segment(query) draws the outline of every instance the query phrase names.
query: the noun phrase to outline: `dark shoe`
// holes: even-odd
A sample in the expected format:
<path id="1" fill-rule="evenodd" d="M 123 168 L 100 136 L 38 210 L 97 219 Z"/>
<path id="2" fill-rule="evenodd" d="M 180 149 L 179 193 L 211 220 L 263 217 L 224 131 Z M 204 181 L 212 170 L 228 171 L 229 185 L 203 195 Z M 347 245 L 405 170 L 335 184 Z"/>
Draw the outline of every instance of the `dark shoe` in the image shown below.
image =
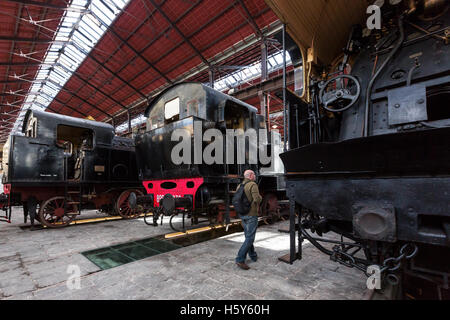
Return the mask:
<path id="1" fill-rule="evenodd" d="M 250 268 L 247 264 L 243 263 L 236 262 L 236 265 L 242 269 L 245 270 L 249 270 Z"/>
<path id="2" fill-rule="evenodd" d="M 252 257 L 250 258 L 253 262 L 257 262 L 258 258 L 259 257 Z"/>

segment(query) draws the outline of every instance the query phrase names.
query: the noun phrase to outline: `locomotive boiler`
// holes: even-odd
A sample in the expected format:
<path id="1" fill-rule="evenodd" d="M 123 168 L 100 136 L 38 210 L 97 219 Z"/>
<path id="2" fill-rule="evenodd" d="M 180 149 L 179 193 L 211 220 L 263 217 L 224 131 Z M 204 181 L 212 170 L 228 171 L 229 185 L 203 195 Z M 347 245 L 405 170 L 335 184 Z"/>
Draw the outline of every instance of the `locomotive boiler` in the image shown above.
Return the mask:
<path id="1" fill-rule="evenodd" d="M 370 287 L 381 292 L 390 290 L 391 297 L 448 299 L 450 267 L 450 37 L 450 13 L 448 1 L 351 1 L 310 1 L 266 0 L 287 25 L 287 31 L 296 45 L 290 55 L 301 59 L 292 61 L 303 67 L 304 89 L 288 94 L 289 136 L 289 151 L 281 155 L 287 174 L 287 194 L 291 201 L 291 214 L 299 213 L 298 232 L 299 252 L 291 251 L 290 262 L 301 257 L 301 243 L 305 238 L 333 260 L 347 266 L 360 269 L 369 276 Z M 328 232 L 337 233 L 339 237 L 321 237 Z M 296 237 L 293 227 L 291 237 Z"/>
<path id="2" fill-rule="evenodd" d="M 11 215 L 11 206 L 23 206 L 25 223 L 29 216 L 32 227 L 36 219 L 45 226 L 53 228 L 68 226 L 80 213 L 82 209 L 97 209 L 112 215 L 118 214 L 125 218 L 132 218 L 137 215 L 128 206 L 128 197 L 131 192 L 140 194 L 142 193 L 138 180 L 133 139 L 115 136 L 114 128 L 109 124 L 29 109 L 25 116 L 21 133 L 11 134 L 4 146 L 3 159 L 4 210 L 8 211 L 7 217 Z"/>
<path id="3" fill-rule="evenodd" d="M 232 97 L 199 83 L 181 83 L 168 88 L 152 100 L 145 112 L 147 120 L 145 133 L 136 136 L 136 152 L 140 178 L 147 192 L 146 196 L 134 196 L 131 202 L 132 207 L 146 212 L 153 211 L 153 222 L 156 226 L 159 215 L 171 216 L 170 225 L 174 215 L 183 214 L 183 227 L 186 215 L 194 225 L 199 222 L 199 218 L 206 218 L 210 223 L 227 222 L 236 215 L 230 208 L 230 196 L 240 182 L 245 170 L 251 169 L 258 173 L 260 187 L 265 193 L 261 214 L 272 217 L 280 214 L 280 207 L 278 202 L 284 191 L 281 161 L 276 155 L 271 167 L 263 170 L 258 152 L 256 158 L 252 157 L 252 150 L 257 151 L 264 145 L 268 148 L 268 142 L 263 144 L 259 134 L 247 137 L 246 132 L 253 129 L 252 133 L 266 132 L 264 117 L 257 114 L 257 109 Z M 218 148 L 211 152 L 214 162 L 204 159 L 205 151 L 215 143 L 219 143 Z M 208 132 L 216 133 L 215 138 L 207 137 Z M 239 137 L 243 139 L 243 145 L 237 146 Z M 238 136 L 233 136 L 228 140 L 229 134 L 238 132 Z M 273 139 L 274 144 L 280 145 L 280 140 Z M 173 157 L 182 157 L 184 161 L 178 161 Z M 179 149 L 179 145 L 184 146 L 183 150 Z M 239 159 L 239 151 L 243 151 Z"/>

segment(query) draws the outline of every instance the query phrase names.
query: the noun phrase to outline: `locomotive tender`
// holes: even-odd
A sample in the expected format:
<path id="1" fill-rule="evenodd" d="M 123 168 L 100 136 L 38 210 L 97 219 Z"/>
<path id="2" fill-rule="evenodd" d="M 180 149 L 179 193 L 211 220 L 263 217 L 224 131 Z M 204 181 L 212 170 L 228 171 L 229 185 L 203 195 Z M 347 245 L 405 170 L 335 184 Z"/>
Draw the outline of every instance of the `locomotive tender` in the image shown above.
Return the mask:
<path id="1" fill-rule="evenodd" d="M 281 155 L 287 172 L 287 194 L 291 201 L 291 217 L 296 212 L 301 213 L 298 225 L 299 252 L 295 252 L 295 240 L 291 249 L 290 262 L 301 257 L 301 241 L 307 239 L 333 260 L 350 267 L 359 268 L 370 276 L 380 276 L 381 286 L 375 285 L 375 289 L 390 287 L 394 296 L 421 298 L 425 287 L 432 298 L 449 298 L 450 254 L 450 18 L 449 2 L 444 0 L 396 1 L 375 1 L 381 8 L 379 17 L 376 8 L 366 11 L 373 1 L 352 1 L 350 5 L 344 1 L 309 1 L 267 0 L 287 26 L 287 30 L 298 46 L 291 54 L 303 53 L 298 63 L 303 65 L 304 92 L 297 92 L 298 98 L 289 101 L 289 151 Z M 311 233 L 321 235 L 332 231 L 342 237 L 340 241 L 315 237 Z M 381 29 L 369 29 L 370 23 L 381 17 Z M 296 232 L 291 229 L 291 242 Z"/>
<path id="2" fill-rule="evenodd" d="M 259 178 L 260 189 L 266 190 L 262 213 L 267 216 L 279 214 L 278 199 L 282 196 L 284 189 L 282 175 L 284 170 L 279 168 L 277 176 L 275 163 L 270 171 L 263 171 L 259 160 L 251 162 L 250 157 L 252 146 L 259 148 L 262 144 L 245 136 L 245 159 L 238 160 L 238 144 L 236 140 L 226 143 L 224 138 L 223 150 L 224 160 L 207 163 L 201 159 L 202 153 L 214 139 L 204 139 L 203 132 L 208 129 L 214 129 L 225 137 L 228 130 L 265 130 L 265 118 L 257 114 L 257 109 L 232 97 L 199 83 L 181 83 L 170 87 L 153 99 L 145 111 L 147 120 L 145 133 L 136 136 L 135 144 L 140 178 L 147 192 L 146 196 L 134 197 L 132 206 L 146 212 L 153 211 L 153 222 L 156 226 L 158 218 L 161 214 L 173 217 L 180 213 L 183 213 L 183 224 L 186 213 L 195 225 L 200 217 L 206 217 L 211 223 L 228 221 L 235 213 L 230 211 L 230 195 L 237 187 L 245 170 L 250 169 L 260 173 Z M 187 161 L 177 165 L 173 158 L 173 152 L 180 142 L 179 138 L 184 139 L 192 152 L 183 155 Z M 184 137 L 178 135 L 174 140 L 173 135 L 176 131 L 185 133 Z M 232 152 L 234 161 L 224 161 Z M 275 156 L 275 162 L 282 162 Z M 274 142 L 280 143 L 279 139 Z"/>
<path id="3" fill-rule="evenodd" d="M 11 206 L 23 206 L 25 223 L 29 215 L 32 227 L 36 218 L 46 227 L 66 227 L 84 209 L 98 209 L 109 214 L 118 214 L 125 218 L 132 218 L 137 215 L 128 207 L 128 197 L 130 193 L 141 193 L 138 181 L 133 139 L 115 136 L 114 128 L 109 124 L 30 109 L 25 115 L 21 134 L 11 134 L 5 144 L 3 152 L 3 180 L 5 197 L 3 210 L 9 210 L 9 219 L 11 214 Z"/>

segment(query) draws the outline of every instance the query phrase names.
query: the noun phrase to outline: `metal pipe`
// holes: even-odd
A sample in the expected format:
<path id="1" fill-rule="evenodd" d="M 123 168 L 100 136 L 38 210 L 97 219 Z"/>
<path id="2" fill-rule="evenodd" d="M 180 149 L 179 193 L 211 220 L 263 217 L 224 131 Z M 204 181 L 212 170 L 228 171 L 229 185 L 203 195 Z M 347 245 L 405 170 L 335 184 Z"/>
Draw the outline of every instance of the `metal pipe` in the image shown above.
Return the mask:
<path id="1" fill-rule="evenodd" d="M 295 204 L 296 206 L 295 200 L 291 198 L 289 202 L 290 204 L 290 226 L 289 230 L 290 236 L 290 257 L 289 262 L 292 264 L 296 259 L 296 252 L 295 235 L 296 231 L 295 220 Z"/>
<path id="2" fill-rule="evenodd" d="M 300 142 L 299 129 L 300 125 L 299 120 L 299 105 L 296 105 L 296 131 L 297 143 L 296 147 L 300 147 Z"/>
<path id="3" fill-rule="evenodd" d="M 287 131 L 286 126 L 287 122 L 286 101 L 286 86 L 287 88 L 286 79 L 286 45 L 285 40 L 286 26 L 287 25 L 283 24 L 282 31 L 283 63 L 283 119 L 284 123 L 283 132 L 284 148 L 284 152 L 287 152 Z"/>
<path id="4" fill-rule="evenodd" d="M 369 117 L 370 105 L 370 96 L 375 82 L 378 77 L 400 48 L 405 38 L 404 28 L 403 24 L 404 18 L 403 14 L 399 17 L 398 24 L 399 24 L 400 38 L 396 45 L 389 55 L 385 60 L 381 66 L 371 79 L 367 88 L 366 95 L 364 121 L 363 136 L 366 137 L 368 136 Z"/>
<path id="5" fill-rule="evenodd" d="M 420 67 L 420 63 L 416 60 L 415 64 L 410 70 L 408 74 L 407 85 L 408 86 L 410 86 L 412 82 L 412 80 L 413 74 L 416 69 Z"/>

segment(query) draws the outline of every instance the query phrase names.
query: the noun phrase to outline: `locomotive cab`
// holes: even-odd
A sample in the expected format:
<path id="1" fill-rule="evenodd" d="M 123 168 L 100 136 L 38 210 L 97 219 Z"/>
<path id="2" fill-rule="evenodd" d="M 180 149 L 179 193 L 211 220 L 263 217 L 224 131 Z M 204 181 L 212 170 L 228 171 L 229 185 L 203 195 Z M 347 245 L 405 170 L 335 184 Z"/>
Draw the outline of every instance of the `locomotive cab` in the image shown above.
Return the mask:
<path id="1" fill-rule="evenodd" d="M 57 125 L 56 146 L 64 150 L 64 158 L 67 158 L 67 180 L 79 180 L 81 177 L 82 164 L 85 157 L 86 152 L 92 151 L 94 148 L 93 144 L 94 142 L 94 134 L 92 130 L 78 127 L 63 125 Z"/>

